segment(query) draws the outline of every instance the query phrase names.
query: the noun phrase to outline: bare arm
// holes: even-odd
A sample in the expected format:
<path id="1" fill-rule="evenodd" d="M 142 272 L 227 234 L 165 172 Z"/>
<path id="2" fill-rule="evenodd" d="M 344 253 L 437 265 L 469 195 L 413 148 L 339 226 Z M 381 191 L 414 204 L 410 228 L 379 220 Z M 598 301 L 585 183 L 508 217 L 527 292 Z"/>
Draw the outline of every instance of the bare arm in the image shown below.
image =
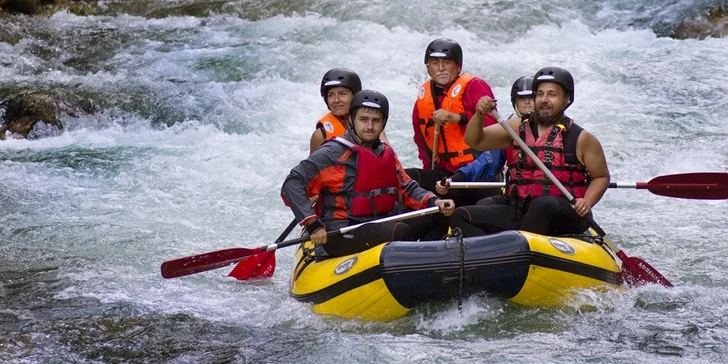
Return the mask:
<path id="1" fill-rule="evenodd" d="M 311 136 L 310 143 L 310 150 L 309 155 L 311 154 L 320 147 L 320 146 L 325 140 L 323 133 L 318 127 L 312 134 Z"/>
<path id="2" fill-rule="evenodd" d="M 598 139 L 588 132 L 584 131 L 579 135 L 577 142 L 577 157 L 581 163 L 585 166 L 590 176 L 591 181 L 586 191 L 584 198 L 590 206 L 594 206 L 603 196 L 607 189 L 610 181 L 610 175 L 607 164 L 605 155 L 602 147 Z"/>
<path id="3" fill-rule="evenodd" d="M 513 144 L 513 140 L 504 128 L 499 124 L 483 127 L 484 114 L 478 109 L 471 119 L 467 126 L 465 134 L 465 142 L 473 148 L 482 151 L 493 150 L 507 148 Z M 516 131 L 520 124 L 520 119 L 514 118 L 506 122 Z"/>

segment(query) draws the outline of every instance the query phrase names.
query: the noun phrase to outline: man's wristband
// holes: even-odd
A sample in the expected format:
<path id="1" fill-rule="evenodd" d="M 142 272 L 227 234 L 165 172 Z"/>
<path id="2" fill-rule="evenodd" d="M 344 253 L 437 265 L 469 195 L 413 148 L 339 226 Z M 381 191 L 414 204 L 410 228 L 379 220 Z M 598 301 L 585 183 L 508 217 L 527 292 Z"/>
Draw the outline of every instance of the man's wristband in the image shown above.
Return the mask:
<path id="1" fill-rule="evenodd" d="M 316 219 L 304 226 L 304 228 L 310 236 L 311 235 L 318 230 L 322 228 L 324 228 L 324 224 L 322 223 L 320 219 Z"/>

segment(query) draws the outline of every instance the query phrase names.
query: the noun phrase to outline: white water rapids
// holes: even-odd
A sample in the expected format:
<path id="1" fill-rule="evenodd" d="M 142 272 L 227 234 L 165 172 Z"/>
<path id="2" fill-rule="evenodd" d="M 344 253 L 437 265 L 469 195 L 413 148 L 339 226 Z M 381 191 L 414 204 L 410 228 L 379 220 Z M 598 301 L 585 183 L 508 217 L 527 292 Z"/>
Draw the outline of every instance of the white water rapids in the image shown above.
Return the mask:
<path id="1" fill-rule="evenodd" d="M 66 117 L 67 133 L 43 140 L 0 140 L 0 360 L 12 362 L 222 362 L 531 363 L 538 362 L 663 363 L 718 363 L 728 361 L 728 244 L 726 240 L 727 202 L 665 198 L 640 190 L 610 190 L 595 210 L 597 222 L 628 255 L 642 257 L 677 285 L 673 288 L 650 285 L 621 292 L 583 292 L 571 311 L 521 307 L 489 296 L 468 298 L 460 315 L 455 303 L 425 307 L 394 323 L 367 323 L 322 317 L 288 296 L 293 248 L 278 250 L 276 274 L 266 282 L 243 283 L 225 278 L 226 268 L 171 281 L 160 278 L 159 265 L 165 260 L 230 247 L 255 247 L 272 242 L 293 218 L 279 198 L 279 187 L 292 166 L 308 154 L 308 140 L 316 120 L 327 111 L 318 91 L 320 78 L 328 68 L 343 66 L 356 70 L 367 87 L 387 94 L 392 108 L 387 134 L 405 167 L 419 166 L 410 121 L 417 86 L 426 78 L 422 52 L 429 41 L 442 35 L 458 40 L 464 49 L 464 70 L 485 79 L 493 88 L 503 114 L 510 112 L 508 98 L 512 81 L 550 64 L 570 69 L 576 80 L 576 96 L 568 114 L 602 141 L 614 182 L 644 182 L 662 174 L 728 170 L 728 133 L 725 128 L 728 105 L 728 39 L 678 40 L 657 36 L 649 25 L 670 21 L 707 1 L 684 4 L 627 0 L 566 2 L 464 1 L 381 1 L 353 2 L 333 1 L 198 3 L 201 9 L 165 11 L 160 2 L 146 2 L 131 11 L 116 2 L 106 2 L 108 13 L 82 17 L 63 12 L 47 17 L 5 17 L 0 24 L 0 97 L 28 90 L 58 90 L 92 99 L 101 109 L 91 117 Z"/>

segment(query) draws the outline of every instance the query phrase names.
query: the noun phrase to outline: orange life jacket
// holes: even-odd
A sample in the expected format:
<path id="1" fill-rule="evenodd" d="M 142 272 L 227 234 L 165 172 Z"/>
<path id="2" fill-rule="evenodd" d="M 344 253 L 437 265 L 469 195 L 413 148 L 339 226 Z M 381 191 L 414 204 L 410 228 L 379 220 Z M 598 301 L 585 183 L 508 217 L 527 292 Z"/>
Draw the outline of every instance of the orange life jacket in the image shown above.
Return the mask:
<path id="1" fill-rule="evenodd" d="M 357 157 L 356 177 L 353 191 L 337 193 L 336 195 L 351 197 L 351 204 L 349 208 L 349 216 L 358 217 L 364 217 L 390 214 L 399 200 L 399 181 L 396 168 L 397 164 L 394 150 L 388 145 L 384 143 L 384 150 L 379 157 L 370 150 L 340 137 L 336 137 L 331 140 L 338 142 L 346 146 L 356 153 Z"/>
<path id="2" fill-rule="evenodd" d="M 576 142 L 583 129 L 565 116 L 562 124 L 557 124 L 548 128 L 536 139 L 537 125 L 526 119 L 519 127 L 519 136 L 553 174 L 576 199 L 584 197 L 589 181 L 589 176 L 586 169 L 578 160 L 576 153 Z M 543 196 L 562 196 L 561 191 L 553 185 L 549 179 L 515 142 L 513 148 L 516 153 L 508 156 L 509 171 L 508 186 L 508 194 L 524 203 L 525 199 Z"/>
<path id="3" fill-rule="evenodd" d="M 416 105 L 419 117 L 419 124 L 424 142 L 424 147 L 428 156 L 432 155 L 434 136 L 434 122 L 431 115 L 438 109 L 443 109 L 447 111 L 459 114 L 464 113 L 463 97 L 464 91 L 470 81 L 475 77 L 467 74 L 461 74 L 446 91 L 441 107 L 436 106 L 437 99 L 434 93 L 434 81 L 430 80 L 422 84 L 419 89 Z M 456 169 L 473 161 L 479 156 L 480 152 L 473 149 L 465 143 L 464 138 L 466 127 L 457 123 L 445 123 L 441 128 L 436 159 L 440 161 L 449 161 Z"/>
<path id="4" fill-rule="evenodd" d="M 343 135 L 346 131 L 346 127 L 336 116 L 329 112 L 320 119 L 316 124 L 316 128 L 322 130 L 324 138 L 327 140 L 339 136 Z"/>

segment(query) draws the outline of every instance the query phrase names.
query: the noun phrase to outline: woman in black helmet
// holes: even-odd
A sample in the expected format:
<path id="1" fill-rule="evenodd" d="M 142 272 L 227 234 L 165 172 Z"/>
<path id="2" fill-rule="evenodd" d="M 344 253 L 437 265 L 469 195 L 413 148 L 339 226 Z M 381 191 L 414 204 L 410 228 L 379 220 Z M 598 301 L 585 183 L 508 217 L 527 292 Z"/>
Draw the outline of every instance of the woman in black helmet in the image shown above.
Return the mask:
<path id="1" fill-rule="evenodd" d="M 525 115 L 529 114 L 534 111 L 534 93 L 532 88 L 533 76 L 522 76 L 516 80 L 512 86 L 510 96 L 515 113 L 508 117 L 508 119 L 515 117 L 520 118 Z"/>
<path id="2" fill-rule="evenodd" d="M 325 73 L 321 81 L 320 92 L 329 110 L 316 124 L 316 129 L 311 136 L 310 141 L 310 153 L 313 153 L 324 141 L 343 134 L 347 130 L 349 107 L 353 97 L 356 93 L 362 90 L 362 84 L 359 76 L 352 70 L 345 68 L 333 68 Z M 388 143 L 384 134 L 382 134 L 382 140 Z"/>

